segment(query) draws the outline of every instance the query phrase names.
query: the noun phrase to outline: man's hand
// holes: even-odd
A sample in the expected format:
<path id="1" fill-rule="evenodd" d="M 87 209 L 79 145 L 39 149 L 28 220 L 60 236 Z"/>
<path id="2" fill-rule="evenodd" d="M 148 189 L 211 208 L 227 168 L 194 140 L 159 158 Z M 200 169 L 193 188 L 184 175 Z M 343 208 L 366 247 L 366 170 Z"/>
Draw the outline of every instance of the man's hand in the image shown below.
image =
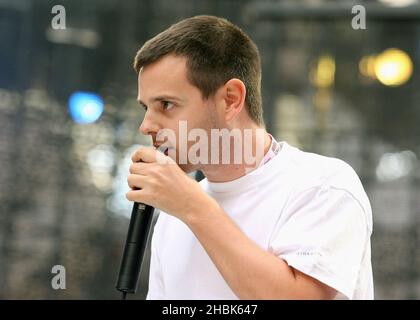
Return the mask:
<path id="1" fill-rule="evenodd" d="M 132 157 L 132 163 L 129 170 L 130 174 L 127 180 L 131 190 L 127 192 L 126 196 L 128 200 L 147 204 L 164 211 L 186 222 L 190 215 L 206 206 L 217 204 L 216 201 L 206 194 L 197 182 L 188 176 L 176 163 L 173 159 L 165 155 L 159 151 L 151 148 L 142 147 L 135 152 Z"/>

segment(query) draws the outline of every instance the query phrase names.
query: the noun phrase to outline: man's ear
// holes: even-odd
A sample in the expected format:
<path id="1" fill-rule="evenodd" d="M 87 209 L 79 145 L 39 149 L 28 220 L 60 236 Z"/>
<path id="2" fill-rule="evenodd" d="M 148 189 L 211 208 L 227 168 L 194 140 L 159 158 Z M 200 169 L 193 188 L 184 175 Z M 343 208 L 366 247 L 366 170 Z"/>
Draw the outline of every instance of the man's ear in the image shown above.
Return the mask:
<path id="1" fill-rule="evenodd" d="M 246 94 L 246 88 L 243 82 L 237 78 L 233 78 L 228 81 L 224 84 L 222 92 L 223 92 L 222 96 L 225 105 L 224 116 L 225 121 L 228 122 L 235 118 L 241 111 L 244 106 L 245 102 Z"/>

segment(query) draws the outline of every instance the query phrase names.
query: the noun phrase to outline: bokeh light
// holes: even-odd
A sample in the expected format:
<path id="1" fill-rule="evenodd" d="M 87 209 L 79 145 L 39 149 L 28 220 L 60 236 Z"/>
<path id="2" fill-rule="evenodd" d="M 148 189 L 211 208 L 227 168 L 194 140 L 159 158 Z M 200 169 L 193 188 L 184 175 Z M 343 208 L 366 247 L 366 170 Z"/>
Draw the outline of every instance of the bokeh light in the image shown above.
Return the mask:
<path id="1" fill-rule="evenodd" d="M 327 88 L 331 87 L 334 83 L 336 66 L 335 65 L 335 58 L 329 55 L 324 55 L 319 58 L 315 67 L 312 71 L 310 77 L 312 82 L 314 86 L 321 88 Z"/>
<path id="2" fill-rule="evenodd" d="M 386 50 L 377 56 L 374 67 L 376 76 L 379 81 L 385 85 L 390 86 L 398 86 L 403 84 L 407 82 L 410 78 L 412 74 L 413 70 L 413 64 L 411 59 L 409 55 L 403 51 L 399 49 L 392 48 Z"/>
<path id="3" fill-rule="evenodd" d="M 104 108 L 104 104 L 102 98 L 96 94 L 87 92 L 75 92 L 70 96 L 68 105 L 70 114 L 72 118 L 76 123 L 83 124 L 87 124 L 92 123 L 99 119 L 102 113 Z"/>
<path id="4" fill-rule="evenodd" d="M 359 69 L 360 73 L 364 76 L 372 79 L 376 79 L 375 70 L 375 62 L 376 56 L 374 55 L 363 56 L 359 63 Z"/>

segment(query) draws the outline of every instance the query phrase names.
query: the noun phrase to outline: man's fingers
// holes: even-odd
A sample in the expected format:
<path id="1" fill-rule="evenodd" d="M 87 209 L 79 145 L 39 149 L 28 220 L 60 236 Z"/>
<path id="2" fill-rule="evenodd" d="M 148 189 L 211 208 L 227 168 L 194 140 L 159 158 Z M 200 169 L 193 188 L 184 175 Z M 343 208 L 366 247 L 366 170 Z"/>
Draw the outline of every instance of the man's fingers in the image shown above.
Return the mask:
<path id="1" fill-rule="evenodd" d="M 136 174 L 130 174 L 127 179 L 128 184 L 131 189 L 140 189 L 144 188 L 145 182 L 145 176 L 140 175 Z"/>
<path id="2" fill-rule="evenodd" d="M 147 175 L 150 169 L 153 165 L 152 163 L 135 162 L 130 165 L 129 170 L 130 173 L 133 174 Z"/>
<path id="3" fill-rule="evenodd" d="M 133 201 L 141 203 L 148 204 L 147 202 L 147 198 L 144 190 L 131 190 L 126 193 L 126 197 L 129 201 Z"/>
<path id="4" fill-rule="evenodd" d="M 156 162 L 156 150 L 149 147 L 141 147 L 133 154 L 132 158 L 131 158 L 133 162 L 142 162 L 149 163 Z"/>
<path id="5" fill-rule="evenodd" d="M 167 156 L 162 152 L 158 150 L 146 147 L 141 147 L 133 154 L 132 158 L 131 158 L 133 162 L 153 163 L 166 164 L 175 164 L 176 162 L 171 158 Z"/>

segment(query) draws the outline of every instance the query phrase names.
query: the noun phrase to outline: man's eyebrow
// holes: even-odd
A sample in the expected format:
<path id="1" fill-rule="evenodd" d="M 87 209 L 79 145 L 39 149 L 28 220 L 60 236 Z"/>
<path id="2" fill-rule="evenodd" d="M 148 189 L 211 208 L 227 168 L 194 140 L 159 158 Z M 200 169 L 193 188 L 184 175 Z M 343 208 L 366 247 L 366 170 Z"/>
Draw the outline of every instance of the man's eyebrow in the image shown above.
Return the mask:
<path id="1" fill-rule="evenodd" d="M 148 107 L 147 106 L 144 102 L 139 99 L 137 99 L 137 101 L 141 107 L 142 106 L 144 108 Z"/>
<path id="2" fill-rule="evenodd" d="M 182 102 L 183 100 L 177 97 L 168 95 L 163 95 L 152 98 L 151 100 L 152 104 L 154 102 L 164 101 L 168 100 Z M 142 106 L 146 107 L 148 105 L 142 101 L 143 100 L 137 99 L 138 103 Z"/>

